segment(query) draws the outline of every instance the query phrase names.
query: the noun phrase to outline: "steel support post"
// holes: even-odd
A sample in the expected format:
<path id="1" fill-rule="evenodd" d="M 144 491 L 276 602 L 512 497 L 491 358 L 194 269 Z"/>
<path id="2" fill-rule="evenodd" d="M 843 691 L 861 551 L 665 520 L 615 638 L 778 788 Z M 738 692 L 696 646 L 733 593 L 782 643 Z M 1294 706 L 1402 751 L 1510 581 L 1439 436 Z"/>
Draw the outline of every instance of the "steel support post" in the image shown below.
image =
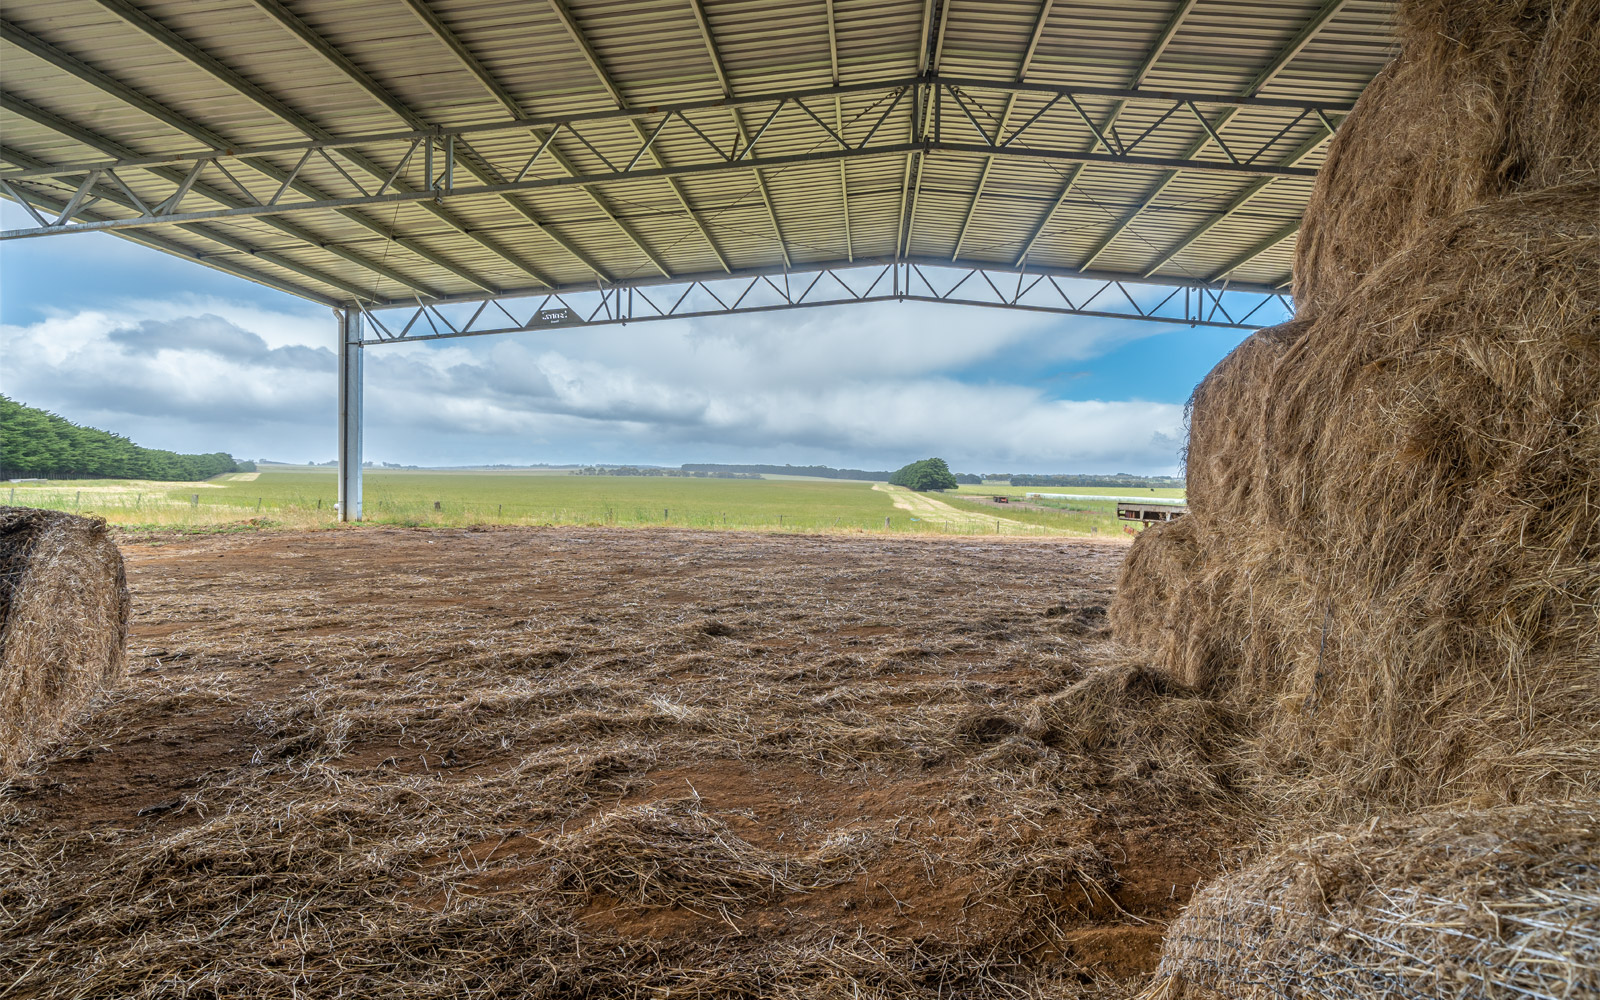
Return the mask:
<path id="1" fill-rule="evenodd" d="M 338 504 L 339 521 L 360 521 L 362 513 L 362 314 L 358 308 L 335 310 L 339 332 L 338 361 Z"/>

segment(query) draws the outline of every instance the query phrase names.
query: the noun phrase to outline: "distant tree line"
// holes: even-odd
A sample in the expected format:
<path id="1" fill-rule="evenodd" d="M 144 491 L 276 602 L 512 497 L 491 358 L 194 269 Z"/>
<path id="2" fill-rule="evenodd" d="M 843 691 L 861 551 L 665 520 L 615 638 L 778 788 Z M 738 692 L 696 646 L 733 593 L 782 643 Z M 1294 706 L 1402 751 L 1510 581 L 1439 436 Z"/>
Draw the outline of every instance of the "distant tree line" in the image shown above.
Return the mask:
<path id="1" fill-rule="evenodd" d="M 810 475 L 817 478 L 858 478 L 870 483 L 888 482 L 889 472 L 869 472 L 865 469 L 834 469 L 828 466 L 720 466 L 706 462 L 692 463 L 682 467 L 688 472 L 754 472 L 758 475 Z"/>
<path id="2" fill-rule="evenodd" d="M 710 471 L 648 467 L 619 466 L 615 467 L 589 466 L 572 470 L 573 475 L 608 476 L 631 476 L 685 478 L 701 478 L 759 480 L 763 477 L 757 473 L 743 473 L 728 471 Z"/>
<path id="3" fill-rule="evenodd" d="M 1013 486 L 1050 486 L 1180 488 L 1185 487 L 1185 479 L 1178 477 L 1152 476 L 1134 476 L 1125 474 L 1103 475 L 1051 475 L 1002 474 L 985 477 L 990 480 L 1005 479 Z"/>
<path id="4" fill-rule="evenodd" d="M 821 465 L 807 466 L 751 464 L 747 465 L 731 464 L 692 463 L 682 465 L 681 469 L 687 472 L 760 474 L 801 476 L 821 478 L 883 482 L 891 475 L 888 471 L 869 471 L 853 469 L 837 469 Z"/>
<path id="5" fill-rule="evenodd" d="M 30 407 L 0 394 L 0 478 L 106 478 L 190 481 L 203 480 L 222 473 L 255 470 L 254 462 L 239 462 L 227 453 L 185 454 L 140 447 L 125 437 L 94 428 L 80 426 L 50 412 Z"/>
<path id="6" fill-rule="evenodd" d="M 820 465 L 806 466 L 753 464 L 743 465 L 731 464 L 691 463 L 680 466 L 683 470 L 697 473 L 704 472 L 751 473 L 879 482 L 889 482 L 893 473 L 887 471 L 877 471 L 853 469 L 839 469 Z M 979 483 L 983 480 L 978 476 L 970 474 L 956 474 L 955 479 L 961 483 Z"/>

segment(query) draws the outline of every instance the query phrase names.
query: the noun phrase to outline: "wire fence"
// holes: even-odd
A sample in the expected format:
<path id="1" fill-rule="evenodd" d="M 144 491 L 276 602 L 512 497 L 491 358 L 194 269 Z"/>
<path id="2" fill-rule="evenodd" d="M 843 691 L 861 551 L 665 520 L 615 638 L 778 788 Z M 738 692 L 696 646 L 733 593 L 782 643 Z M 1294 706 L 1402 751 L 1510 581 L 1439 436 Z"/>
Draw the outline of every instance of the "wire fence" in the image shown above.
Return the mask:
<path id="1" fill-rule="evenodd" d="M 442 498 L 435 500 L 368 495 L 363 502 L 362 518 L 366 522 L 407 526 L 525 525 L 644 526 L 809 533 L 834 532 L 1034 537 L 1122 533 L 1112 514 L 1082 510 L 1062 511 L 1043 523 L 1010 519 L 963 507 L 948 516 L 896 510 L 891 513 L 756 509 L 733 506 L 655 507 L 636 503 L 546 504 Z M 211 525 L 252 520 L 307 527 L 335 523 L 338 513 L 335 495 L 248 496 L 232 490 L 146 492 L 90 487 L 81 489 L 11 488 L 7 502 L 102 517 L 116 524 L 160 526 Z"/>

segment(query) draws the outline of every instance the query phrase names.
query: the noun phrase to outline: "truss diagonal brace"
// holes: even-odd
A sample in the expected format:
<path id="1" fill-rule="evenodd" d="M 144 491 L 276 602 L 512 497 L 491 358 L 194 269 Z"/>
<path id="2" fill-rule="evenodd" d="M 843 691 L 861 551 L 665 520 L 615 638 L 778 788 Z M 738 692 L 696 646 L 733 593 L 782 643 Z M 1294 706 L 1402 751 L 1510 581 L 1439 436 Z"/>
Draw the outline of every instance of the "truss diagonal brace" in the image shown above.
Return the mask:
<path id="1" fill-rule="evenodd" d="M 990 307 L 1063 315 L 1137 320 L 1179 326 L 1253 330 L 1261 321 L 1254 318 L 1281 297 L 1270 290 L 1242 292 L 1201 289 L 1202 295 L 1179 294 L 1177 287 L 1137 285 L 1112 280 L 1075 302 L 1053 277 L 1039 273 L 939 266 L 948 276 L 937 287 L 921 263 L 898 262 L 851 268 L 821 268 L 800 285 L 779 284 L 769 273 L 699 278 L 670 285 L 665 294 L 653 298 L 618 287 L 542 296 L 531 309 L 521 309 L 500 299 L 491 300 L 508 322 L 498 321 L 481 300 L 469 319 L 452 321 L 433 302 L 372 309 L 367 345 L 514 333 L 557 332 L 590 327 L 738 315 L 847 304 L 910 301 Z M 852 271 L 877 278 L 860 292 L 846 278 Z M 895 283 L 882 280 L 892 266 L 899 274 Z M 1229 295 L 1233 307 L 1221 310 L 1222 295 Z M 1105 294 L 1115 288 L 1121 299 Z"/>
<path id="2" fill-rule="evenodd" d="M 649 178 L 673 178 L 702 174 L 732 172 L 862 157 L 901 156 L 914 152 L 964 154 L 1083 164 L 1117 164 L 1262 177 L 1314 177 L 1315 171 L 1306 168 L 1244 165 L 1211 161 L 1182 161 L 1163 158 L 958 143 L 901 142 L 866 148 L 824 150 L 756 160 L 714 161 L 676 166 L 535 179 L 503 183 L 452 183 L 433 191 L 419 190 L 338 198 L 308 199 L 181 213 L 145 214 L 127 218 L 64 224 L 0 232 L 0 239 L 39 237 L 78 231 L 137 228 L 216 219 L 282 216 L 287 214 L 409 203 L 434 204 L 455 199 L 496 197 L 515 192 L 607 184 Z M 3 175 L 14 184 L 34 171 Z M 119 163 L 97 165 L 99 169 L 114 169 L 125 164 Z"/>

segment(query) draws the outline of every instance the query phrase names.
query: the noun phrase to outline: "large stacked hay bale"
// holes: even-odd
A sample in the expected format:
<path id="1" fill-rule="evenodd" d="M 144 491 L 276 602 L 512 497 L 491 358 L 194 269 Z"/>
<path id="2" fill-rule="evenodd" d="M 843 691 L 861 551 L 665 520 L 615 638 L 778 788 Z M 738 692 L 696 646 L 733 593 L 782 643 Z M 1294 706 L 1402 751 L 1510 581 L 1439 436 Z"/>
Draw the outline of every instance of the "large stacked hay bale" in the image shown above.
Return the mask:
<path id="1" fill-rule="evenodd" d="M 1202 888 L 1167 933 L 1156 984 L 1145 996 L 1170 1000 L 1223 996 L 1237 1000 L 1372 997 L 1417 1000 L 1440 997 L 1578 997 L 1600 993 L 1600 799 L 1565 803 L 1440 813 L 1366 823 L 1321 835 L 1275 852 Z"/>
<path id="2" fill-rule="evenodd" d="M 1354 775 L 1372 792 L 1409 784 L 1454 794 L 1584 786 L 1595 777 L 1572 753 L 1600 751 L 1600 495 L 1600 183 L 1549 188 L 1496 202 L 1436 223 L 1316 321 L 1315 332 L 1289 351 L 1269 379 L 1266 423 L 1275 430 L 1264 443 L 1256 516 L 1286 533 L 1293 560 L 1281 579 L 1301 592 L 1309 575 L 1327 609 L 1280 623 L 1280 663 L 1247 662 L 1240 682 L 1250 687 L 1284 691 L 1317 711 L 1274 714 L 1268 745 L 1294 748 L 1323 771 Z M 1316 616 L 1327 619 L 1326 632 L 1312 640 Z"/>
<path id="3" fill-rule="evenodd" d="M 1600 0 L 1408 0 L 1397 11 L 1401 55 L 1369 86 L 1332 141 L 1298 236 L 1294 291 L 1299 316 L 1311 317 L 1342 299 L 1372 270 L 1416 236 L 1429 222 L 1512 194 L 1600 176 L 1600 36 Z"/>
<path id="4" fill-rule="evenodd" d="M 1129 555 L 1110 616 L 1116 637 L 1140 646 L 1170 678 L 1205 687 L 1242 722 L 1223 751 L 1268 808 L 1308 828 L 1353 815 L 1369 821 L 1283 849 L 1201 891 L 1168 933 L 1156 998 L 1570 996 L 1600 991 L 1600 834 L 1595 827 L 1600 764 L 1600 0 L 1403 0 L 1399 12 L 1401 52 L 1344 122 L 1307 210 L 1296 267 L 1297 320 L 1251 338 L 1204 380 L 1191 402 L 1188 465 L 1191 514 L 1141 534 Z"/>
<path id="5" fill-rule="evenodd" d="M 101 520 L 30 508 L 0 507 L 0 775 L 14 769 L 92 696 L 123 675 L 130 603 L 122 558 Z"/>
<path id="6" fill-rule="evenodd" d="M 1306 220 L 1328 213 L 1322 233 L 1362 263 L 1363 277 L 1284 327 L 1252 337 L 1203 382 L 1193 399 L 1188 460 L 1192 513 L 1181 522 L 1143 533 L 1129 556 L 1110 619 L 1118 637 L 1142 646 L 1175 680 L 1209 684 L 1253 719 L 1243 747 L 1251 772 L 1299 807 L 1380 802 L 1410 806 L 1482 796 L 1509 802 L 1600 787 L 1600 503 L 1600 176 L 1492 198 L 1466 209 L 1433 194 L 1476 170 L 1448 138 L 1390 136 L 1419 159 L 1393 194 L 1400 215 L 1362 231 L 1350 205 L 1335 206 L 1345 174 L 1324 174 Z M 1584 91 L 1573 103 L 1582 114 L 1600 101 L 1600 74 L 1576 81 L 1568 77 L 1600 43 L 1599 0 L 1447 5 L 1420 0 L 1402 6 L 1403 54 L 1350 119 L 1345 170 L 1359 170 L 1364 148 L 1383 170 L 1400 152 L 1361 142 L 1418 98 L 1404 82 L 1421 73 L 1421 91 L 1437 83 L 1440 18 L 1466 18 L 1449 50 L 1450 85 L 1465 94 Z M 1523 181 L 1597 172 L 1595 136 L 1564 131 L 1523 99 L 1508 150 L 1548 133 L 1549 163 L 1519 153 Z M 1478 53 L 1471 44 L 1514 44 L 1563 55 L 1525 80 L 1497 52 Z"/>

